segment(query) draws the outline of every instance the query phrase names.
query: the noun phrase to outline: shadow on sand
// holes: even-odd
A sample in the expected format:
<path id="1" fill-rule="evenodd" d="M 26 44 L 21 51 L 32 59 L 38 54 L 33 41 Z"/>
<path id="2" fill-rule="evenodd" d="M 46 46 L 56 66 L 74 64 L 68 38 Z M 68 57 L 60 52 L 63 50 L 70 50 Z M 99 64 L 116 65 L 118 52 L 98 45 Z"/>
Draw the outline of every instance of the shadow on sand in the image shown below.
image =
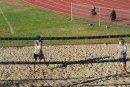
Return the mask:
<path id="1" fill-rule="evenodd" d="M 40 86 L 36 86 L 32 84 L 38 81 L 42 81 L 41 82 L 46 80 L 50 80 L 48 81 L 53 80 L 53 81 L 60 80 L 66 80 L 64 81 L 69 80 L 77 80 L 77 82 L 74 82 L 70 84 L 62 84 L 58 87 L 77 87 L 78 85 L 83 86 L 93 86 L 91 87 L 98 86 L 105 86 L 103 87 L 110 86 L 130 86 L 130 83 L 125 83 L 123 84 L 119 83 L 115 84 L 117 83 L 109 84 L 104 83 L 106 84 L 94 84 L 91 82 L 97 82 L 110 80 L 115 78 L 118 77 L 118 74 L 114 74 L 116 75 L 111 75 L 98 78 L 99 77 L 85 77 L 71 78 L 63 78 L 55 79 L 49 78 L 51 79 L 42 79 L 44 78 L 36 79 L 32 79 L 18 80 L 0 80 L 0 87 L 10 87 L 15 86 L 16 87 L 20 87 L 20 85 L 24 86 L 28 84 L 29 84 L 29 87 L 54 87 L 52 86 L 54 85 L 50 86 L 45 85 L 47 86 L 44 85 Z M 128 75 L 127 77 L 129 77 Z"/>
<path id="2" fill-rule="evenodd" d="M 77 79 L 77 81 L 77 82 L 74 82 L 70 84 L 61 85 L 60 87 L 71 87 L 79 85 L 86 86 L 106 86 L 110 85 L 117 86 L 121 85 L 130 86 L 130 84 L 102 84 L 90 85 L 88 84 L 96 81 L 104 81 L 112 79 L 118 76 L 118 74 L 114 74 L 116 75 L 111 75 L 98 78 L 99 77 L 88 77 L 72 78 L 67 78 L 51 79 L 53 78 L 49 79 L 41 79 L 43 78 L 37 79 L 33 79 L 17 80 L 0 80 L 0 87 L 7 87 L 11 86 L 10 87 L 14 85 L 17 87 L 21 86 L 20 85 L 31 84 L 31 87 L 37 87 L 33 85 L 31 83 L 38 81 L 53 80 L 70 80 Z M 94 58 L 88 59 L 77 61 L 60 61 L 44 62 L 36 62 L 36 64 L 59 64 L 61 68 L 62 67 L 67 67 L 68 65 L 77 64 L 85 64 L 96 63 L 100 63 L 115 62 L 119 62 L 119 60 L 117 59 L 113 59 L 109 57 L 105 57 L 103 58 Z M 13 62 L 0 62 L 0 65 L 4 65 L 17 64 L 34 64 L 34 62 L 23 62 L 25 61 L 19 62 L 15 62 L 11 61 Z M 39 86 L 42 87 L 54 87 L 52 86 L 46 86 L 42 85 L 44 86 Z M 127 60 L 128 61 L 130 61 L 129 57 Z M 79 80 L 80 78 L 80 81 L 78 81 Z M 82 82 L 81 80 L 82 78 Z M 84 80 L 85 79 L 87 80 Z"/>
<path id="3" fill-rule="evenodd" d="M 94 84 L 91 82 L 97 82 L 97 83 L 101 81 L 105 81 L 113 79 L 117 79 L 118 80 L 117 78 L 120 78 L 118 76 L 121 74 L 114 74 L 116 75 L 111 75 L 98 78 L 94 78 L 90 80 L 80 81 L 72 83 L 74 84 L 68 85 L 67 86 L 67 87 L 71 87 L 79 85 L 82 86 L 93 86 L 91 87 L 96 86 L 105 86 L 103 87 L 110 86 L 130 86 L 130 83 L 125 83 L 123 84 L 119 83 L 115 84 L 117 83 L 109 84 Z M 130 76 L 124 76 L 122 77 L 126 77 L 130 78 Z M 89 84 L 90 83 L 92 84 Z"/>
<path id="4" fill-rule="evenodd" d="M 101 58 L 102 57 L 96 58 L 91 58 L 83 60 L 75 61 L 52 61 L 40 62 L 36 62 L 36 64 L 50 64 L 48 65 L 53 64 L 60 64 L 64 66 L 65 67 L 69 65 L 76 64 L 84 64 L 97 63 L 102 63 L 115 62 L 119 62 L 119 60 L 117 59 L 113 59 L 108 56 L 109 57 L 105 57 Z M 34 64 L 34 62 L 22 61 L 9 61 L 7 62 L 0 62 L 0 65 L 4 65 L 13 64 L 21 64 L 19 65 L 23 64 L 27 64 L 30 65 Z M 130 58 L 127 58 L 128 63 L 130 60 Z"/>

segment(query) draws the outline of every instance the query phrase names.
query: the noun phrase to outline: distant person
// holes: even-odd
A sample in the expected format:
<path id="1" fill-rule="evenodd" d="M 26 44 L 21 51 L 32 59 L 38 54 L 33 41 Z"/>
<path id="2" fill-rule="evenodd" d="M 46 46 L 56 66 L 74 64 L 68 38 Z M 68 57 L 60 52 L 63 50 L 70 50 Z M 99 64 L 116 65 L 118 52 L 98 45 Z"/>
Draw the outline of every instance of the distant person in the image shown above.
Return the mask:
<path id="1" fill-rule="evenodd" d="M 110 14 L 110 17 L 112 22 L 116 20 L 117 16 L 116 18 L 116 10 L 115 12 L 114 8 Z"/>
<path id="2" fill-rule="evenodd" d="M 42 49 L 42 41 L 40 36 L 36 36 L 36 40 L 34 42 L 34 47 L 35 45 L 34 52 L 34 57 L 33 55 L 34 61 L 34 73 L 35 71 L 35 65 L 38 57 L 41 61 L 43 59 L 45 62 L 44 57 L 44 55 Z"/>
<path id="3" fill-rule="evenodd" d="M 115 58 L 117 56 L 119 59 L 120 63 L 120 67 L 124 74 L 129 75 L 128 74 L 126 67 L 126 59 L 127 47 L 124 43 L 124 39 L 119 39 L 119 44 L 116 49 L 116 51 Z M 125 72 L 126 73 L 124 73 L 124 72 Z"/>
<path id="4" fill-rule="evenodd" d="M 91 11 L 91 15 L 93 19 L 93 16 L 97 14 L 96 11 L 96 7 L 94 6 L 92 6 Z"/>

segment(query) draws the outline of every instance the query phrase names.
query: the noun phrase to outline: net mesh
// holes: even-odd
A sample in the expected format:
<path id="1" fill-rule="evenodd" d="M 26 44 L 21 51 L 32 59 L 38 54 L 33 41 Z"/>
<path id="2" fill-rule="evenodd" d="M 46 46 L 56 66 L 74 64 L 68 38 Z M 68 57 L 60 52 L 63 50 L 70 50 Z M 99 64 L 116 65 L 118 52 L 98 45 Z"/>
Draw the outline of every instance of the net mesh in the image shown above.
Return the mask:
<path id="1" fill-rule="evenodd" d="M 114 8 L 107 8 L 96 6 L 96 12 L 97 14 L 92 17 L 91 12 L 91 10 L 92 6 L 88 5 L 80 4 L 72 3 L 71 6 L 71 19 L 72 21 L 79 20 L 83 20 L 89 22 L 87 23 L 93 22 L 97 22 L 100 26 L 100 24 L 103 25 L 108 25 L 112 26 L 121 25 L 129 27 L 130 23 L 130 11 L 128 10 L 114 9 L 116 12 L 117 17 L 115 22 L 112 22 L 110 18 L 110 14 L 113 9 Z"/>

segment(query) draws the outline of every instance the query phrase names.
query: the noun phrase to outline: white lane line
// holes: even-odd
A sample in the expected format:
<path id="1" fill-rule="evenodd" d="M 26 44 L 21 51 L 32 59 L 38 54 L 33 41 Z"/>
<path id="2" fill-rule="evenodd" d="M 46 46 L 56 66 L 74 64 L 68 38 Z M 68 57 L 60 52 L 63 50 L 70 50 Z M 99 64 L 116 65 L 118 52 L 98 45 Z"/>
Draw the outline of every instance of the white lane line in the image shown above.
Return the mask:
<path id="1" fill-rule="evenodd" d="M 21 0 L 25 3 L 31 5 L 35 7 L 39 7 L 40 8 L 45 9 L 58 13 L 62 14 L 71 15 L 69 13 L 61 12 L 62 11 L 57 11 L 53 9 L 51 9 L 38 5 L 35 4 L 30 1 L 30 2 L 25 0 Z M 42 4 L 41 2 L 40 4 Z"/>
<path id="2" fill-rule="evenodd" d="M 5 15 L 2 9 L 0 7 L 0 11 L 7 24 L 12 35 L 13 33 L 14 35 L 14 30 L 11 24 Z"/>

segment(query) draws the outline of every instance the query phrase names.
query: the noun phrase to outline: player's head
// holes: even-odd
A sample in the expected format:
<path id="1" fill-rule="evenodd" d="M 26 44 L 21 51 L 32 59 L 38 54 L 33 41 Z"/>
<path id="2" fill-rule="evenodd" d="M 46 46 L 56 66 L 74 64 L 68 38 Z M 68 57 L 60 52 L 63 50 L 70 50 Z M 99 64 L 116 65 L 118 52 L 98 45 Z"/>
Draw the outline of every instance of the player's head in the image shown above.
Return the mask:
<path id="1" fill-rule="evenodd" d="M 123 41 L 125 40 L 121 38 L 120 40 L 119 38 L 119 44 L 122 45 L 123 45 L 125 41 Z"/>
<path id="2" fill-rule="evenodd" d="M 95 7 L 96 6 L 91 6 L 91 9 L 94 9 Z"/>
<path id="3" fill-rule="evenodd" d="M 112 7 L 112 11 L 115 11 L 114 7 L 113 9 Z"/>
<path id="4" fill-rule="evenodd" d="M 36 40 L 41 40 L 41 38 L 38 34 L 36 37 Z"/>

